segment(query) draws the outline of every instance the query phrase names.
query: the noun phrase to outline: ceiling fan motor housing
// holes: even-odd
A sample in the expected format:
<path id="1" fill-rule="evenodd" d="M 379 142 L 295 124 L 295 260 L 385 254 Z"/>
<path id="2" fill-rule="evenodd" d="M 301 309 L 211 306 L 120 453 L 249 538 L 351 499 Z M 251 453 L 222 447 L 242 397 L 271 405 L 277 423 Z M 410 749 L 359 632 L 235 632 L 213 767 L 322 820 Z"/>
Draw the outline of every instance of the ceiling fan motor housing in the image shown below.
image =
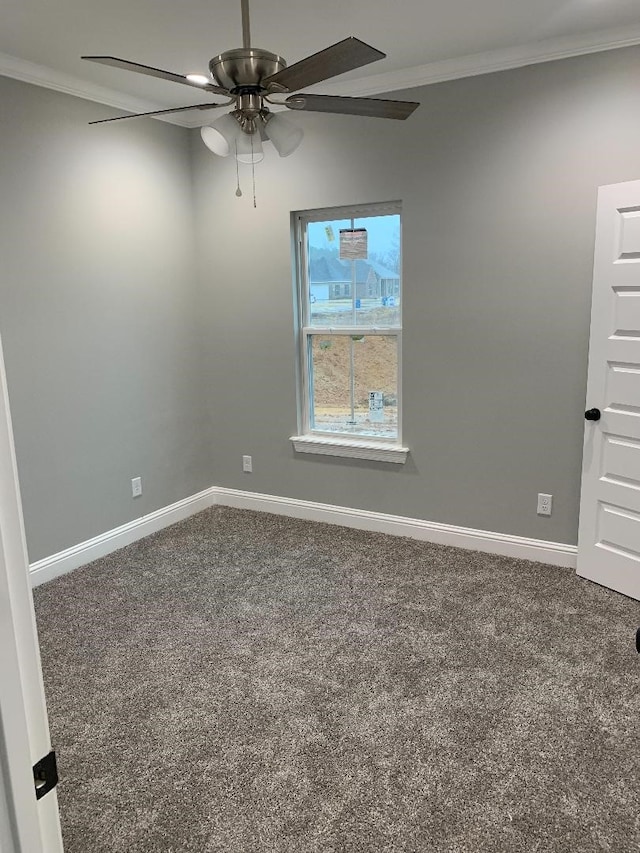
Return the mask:
<path id="1" fill-rule="evenodd" d="M 261 84 L 263 80 L 286 68 L 286 63 L 284 59 L 276 54 L 257 48 L 238 48 L 223 53 L 211 59 L 209 65 L 212 76 L 218 85 L 229 90 L 233 94 L 243 94 L 246 89 L 250 92 L 264 88 Z"/>

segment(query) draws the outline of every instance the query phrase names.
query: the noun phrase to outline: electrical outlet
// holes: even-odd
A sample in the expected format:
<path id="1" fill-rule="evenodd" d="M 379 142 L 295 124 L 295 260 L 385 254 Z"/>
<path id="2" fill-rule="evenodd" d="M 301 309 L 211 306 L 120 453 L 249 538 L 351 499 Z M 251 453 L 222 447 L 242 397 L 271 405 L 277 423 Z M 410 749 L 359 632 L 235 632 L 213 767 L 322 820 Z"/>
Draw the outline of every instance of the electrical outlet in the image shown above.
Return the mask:
<path id="1" fill-rule="evenodd" d="M 136 477 L 131 480 L 132 497 L 134 498 L 138 497 L 142 495 L 142 481 L 141 477 Z"/>
<path id="2" fill-rule="evenodd" d="M 250 473 L 252 472 L 252 457 L 249 455 L 243 455 L 242 460 L 242 468 L 243 472 Z"/>
<path id="3" fill-rule="evenodd" d="M 552 508 L 553 496 L 549 494 L 538 493 L 537 511 L 537 515 L 551 516 L 552 512 Z"/>

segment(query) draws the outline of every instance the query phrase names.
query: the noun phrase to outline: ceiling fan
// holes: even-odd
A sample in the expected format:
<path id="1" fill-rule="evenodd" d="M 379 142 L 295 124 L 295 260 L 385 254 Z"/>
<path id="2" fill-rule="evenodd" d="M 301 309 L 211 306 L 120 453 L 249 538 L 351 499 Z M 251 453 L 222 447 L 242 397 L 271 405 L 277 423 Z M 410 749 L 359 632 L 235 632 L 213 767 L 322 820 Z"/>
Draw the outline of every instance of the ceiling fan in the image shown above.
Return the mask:
<path id="1" fill-rule="evenodd" d="M 298 90 L 385 58 L 385 54 L 354 37 L 349 37 L 290 66 L 277 54 L 250 45 L 249 0 L 241 0 L 243 47 L 226 51 L 212 58 L 209 63 L 210 76 L 195 74 L 182 75 L 110 56 L 82 56 L 86 60 L 147 75 L 198 88 L 213 95 L 226 96 L 228 100 L 218 103 L 212 102 L 122 116 L 90 123 L 95 124 L 145 116 L 158 116 L 190 110 L 209 110 L 234 105 L 234 109 L 209 127 L 203 127 L 201 131 L 204 142 L 215 153 L 226 157 L 234 148 L 237 161 L 252 164 L 262 159 L 262 140 L 269 139 L 281 156 L 287 156 L 296 149 L 302 137 L 302 131 L 278 115 L 271 112 L 267 104 L 283 106 L 291 110 L 311 111 L 405 120 L 418 107 L 419 103 L 372 98 L 332 96 L 304 93 Z M 288 94 L 284 101 L 274 101 L 271 97 Z"/>

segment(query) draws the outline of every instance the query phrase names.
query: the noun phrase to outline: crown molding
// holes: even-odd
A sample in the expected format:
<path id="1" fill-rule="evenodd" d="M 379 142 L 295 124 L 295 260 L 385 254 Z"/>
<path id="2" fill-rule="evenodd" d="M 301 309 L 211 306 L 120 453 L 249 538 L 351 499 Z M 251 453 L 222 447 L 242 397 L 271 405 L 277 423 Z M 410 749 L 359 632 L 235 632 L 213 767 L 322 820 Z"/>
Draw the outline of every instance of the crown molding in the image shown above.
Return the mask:
<path id="1" fill-rule="evenodd" d="M 120 110 L 136 113 L 150 111 L 164 108 L 157 104 L 128 95 L 118 91 L 90 83 L 80 78 L 22 59 L 0 52 L 0 75 L 74 96 Z M 172 117 L 162 117 L 162 120 L 175 124 L 182 124 L 182 122 Z"/>
<path id="2" fill-rule="evenodd" d="M 441 82 L 513 69 L 521 67 L 627 47 L 640 44 L 640 26 L 545 40 L 518 46 L 439 61 L 401 70 L 338 82 L 320 84 L 308 89 L 334 95 L 369 96 L 425 86 Z M 130 96 L 118 91 L 92 84 L 79 78 L 0 52 L 0 75 L 30 83 L 121 110 L 133 112 L 144 112 L 164 108 L 159 105 Z M 157 119 L 182 127 L 194 128 L 202 126 L 202 117 L 198 115 L 188 119 L 184 113 L 177 116 L 162 116 Z"/>
<path id="3" fill-rule="evenodd" d="M 324 94 L 339 95 L 367 96 L 420 87 L 446 81 L 501 71 L 626 47 L 640 45 L 640 27 L 625 28 L 545 40 L 509 48 L 465 56 L 353 80 L 322 84 L 321 89 Z M 316 91 L 320 86 L 313 86 L 309 91 Z"/>

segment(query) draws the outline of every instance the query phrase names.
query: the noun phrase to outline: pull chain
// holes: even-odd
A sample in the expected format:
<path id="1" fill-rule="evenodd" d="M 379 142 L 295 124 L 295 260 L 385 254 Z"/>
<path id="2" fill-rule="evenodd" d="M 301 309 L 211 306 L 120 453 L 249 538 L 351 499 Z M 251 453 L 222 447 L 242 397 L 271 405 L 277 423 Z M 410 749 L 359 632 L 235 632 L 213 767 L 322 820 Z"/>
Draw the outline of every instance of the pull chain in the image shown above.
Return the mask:
<path id="1" fill-rule="evenodd" d="M 254 154 L 253 141 L 254 135 L 252 134 L 250 138 L 251 142 L 252 162 L 252 174 L 253 196 L 253 205 L 255 209 L 257 207 L 256 200 L 255 170 Z M 260 133 L 259 132 L 256 127 L 256 133 Z"/>
<path id="2" fill-rule="evenodd" d="M 240 187 L 239 176 L 239 166 L 237 156 L 237 141 L 235 142 L 236 156 L 236 160 L 235 158 L 236 166 L 237 188 L 235 194 L 238 198 L 242 196 L 242 191 Z"/>

